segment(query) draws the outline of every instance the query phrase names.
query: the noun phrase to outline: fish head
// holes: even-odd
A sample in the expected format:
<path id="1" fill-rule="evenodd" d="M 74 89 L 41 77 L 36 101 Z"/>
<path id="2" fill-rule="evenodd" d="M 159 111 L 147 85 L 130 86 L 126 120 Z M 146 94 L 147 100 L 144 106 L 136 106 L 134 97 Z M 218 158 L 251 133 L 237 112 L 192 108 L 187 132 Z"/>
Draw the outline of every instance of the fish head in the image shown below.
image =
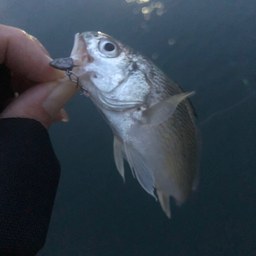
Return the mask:
<path id="1" fill-rule="evenodd" d="M 97 106 L 100 107 L 108 108 L 115 111 L 122 111 L 125 109 L 129 109 L 144 105 L 150 90 L 149 80 L 147 78 L 151 68 L 151 63 L 139 54 L 135 54 L 131 48 L 124 45 L 110 36 L 100 32 L 85 32 L 80 34 L 76 34 L 73 49 L 70 56 L 74 62 L 74 68 L 72 70 L 79 79 L 80 85 L 88 94 Z"/>
<path id="2" fill-rule="evenodd" d="M 129 54 L 129 49 L 123 47 L 118 41 L 111 37 L 107 35 L 100 32 L 83 32 L 85 33 L 75 35 L 75 40 L 73 49 L 70 56 L 73 60 L 76 66 L 73 71 L 79 77 L 84 88 L 86 89 L 87 83 L 89 79 L 100 91 L 105 92 L 110 92 L 122 82 L 126 76 L 128 63 L 127 61 L 127 57 Z"/>

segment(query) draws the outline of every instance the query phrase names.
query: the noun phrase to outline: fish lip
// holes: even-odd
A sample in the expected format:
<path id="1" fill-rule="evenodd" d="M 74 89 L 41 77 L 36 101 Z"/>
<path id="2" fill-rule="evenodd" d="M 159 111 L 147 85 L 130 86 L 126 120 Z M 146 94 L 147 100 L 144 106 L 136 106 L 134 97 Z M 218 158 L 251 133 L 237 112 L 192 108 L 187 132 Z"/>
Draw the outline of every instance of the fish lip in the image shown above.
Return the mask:
<path id="1" fill-rule="evenodd" d="M 83 67 L 93 62 L 94 60 L 94 59 L 89 53 L 87 47 L 87 45 L 82 34 L 77 33 L 75 36 L 74 45 L 70 56 L 73 60 L 74 61 L 74 65 L 78 67 L 83 66 Z"/>

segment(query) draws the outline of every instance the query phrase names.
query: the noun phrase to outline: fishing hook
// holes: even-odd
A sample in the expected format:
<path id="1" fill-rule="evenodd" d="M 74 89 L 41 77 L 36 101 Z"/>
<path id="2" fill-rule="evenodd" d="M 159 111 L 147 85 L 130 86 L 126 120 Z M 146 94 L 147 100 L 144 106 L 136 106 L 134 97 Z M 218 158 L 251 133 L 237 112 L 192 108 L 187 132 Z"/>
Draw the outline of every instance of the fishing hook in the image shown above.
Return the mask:
<path id="1" fill-rule="evenodd" d="M 66 75 L 69 77 L 70 81 L 75 82 L 76 84 L 76 88 L 80 87 L 81 91 L 88 95 L 88 91 L 87 91 L 83 88 L 79 82 L 79 77 L 71 70 L 75 67 L 78 67 L 78 65 L 74 65 L 73 59 L 71 57 L 67 57 L 65 58 L 60 58 L 53 60 L 48 64 L 56 69 L 57 69 L 61 70 L 66 71 Z M 73 75 L 76 79 L 73 79 L 72 76 Z"/>

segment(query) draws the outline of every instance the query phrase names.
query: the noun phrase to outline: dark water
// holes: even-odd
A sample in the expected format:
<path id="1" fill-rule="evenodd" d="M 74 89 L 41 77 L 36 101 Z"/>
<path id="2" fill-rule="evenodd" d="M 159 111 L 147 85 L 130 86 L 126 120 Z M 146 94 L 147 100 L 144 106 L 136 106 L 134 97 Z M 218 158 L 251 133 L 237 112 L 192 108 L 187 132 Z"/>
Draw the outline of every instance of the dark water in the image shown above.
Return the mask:
<path id="1" fill-rule="evenodd" d="M 21 28 L 38 38 L 49 51 L 53 58 L 69 56 L 73 45 L 74 33 L 95 30 L 109 34 L 148 56 L 158 57 L 154 62 L 186 91 L 196 91 L 196 95 L 191 98 L 199 117 L 198 121 L 203 137 L 203 148 L 201 162 L 201 180 L 197 192 L 181 207 L 172 206 L 172 220 L 167 219 L 158 204 L 140 186 L 137 181 L 133 179 L 127 166 L 125 186 L 115 167 L 112 152 L 112 133 L 89 99 L 77 94 L 66 107 L 71 122 L 53 125 L 50 132 L 54 148 L 63 168 L 46 244 L 38 256 L 144 256 L 237 255 L 256 256 L 256 28 L 256 1 L 236 0 L 231 1 L 179 0 L 162 1 L 165 12 L 160 16 L 154 11 L 146 22 L 140 8 L 150 5 L 151 1 L 145 4 L 128 3 L 124 0 L 54 0 L 34 1 L 0 0 L 0 22 Z"/>

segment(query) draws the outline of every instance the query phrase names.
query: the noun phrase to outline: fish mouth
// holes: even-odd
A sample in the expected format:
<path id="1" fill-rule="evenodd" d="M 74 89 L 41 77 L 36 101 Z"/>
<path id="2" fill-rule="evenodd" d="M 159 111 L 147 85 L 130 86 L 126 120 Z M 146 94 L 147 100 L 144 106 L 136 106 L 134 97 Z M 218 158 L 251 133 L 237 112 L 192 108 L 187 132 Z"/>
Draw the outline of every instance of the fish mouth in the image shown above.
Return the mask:
<path id="1" fill-rule="evenodd" d="M 74 67 L 72 71 L 74 75 L 75 75 L 77 79 L 77 83 L 80 87 L 82 92 L 87 96 L 89 96 L 89 95 L 90 79 L 91 74 L 86 69 L 87 66 L 94 61 L 94 58 L 89 54 L 87 49 L 87 45 L 82 34 L 77 33 L 75 36 L 74 44 L 70 57 L 73 59 Z"/>
<path id="2" fill-rule="evenodd" d="M 86 43 L 82 35 L 78 33 L 75 36 L 74 45 L 70 56 L 73 60 L 75 66 L 78 67 L 78 72 L 79 74 L 81 70 L 81 69 L 90 63 L 92 63 L 94 59 L 92 58 L 94 57 L 90 56 L 88 52 Z"/>

